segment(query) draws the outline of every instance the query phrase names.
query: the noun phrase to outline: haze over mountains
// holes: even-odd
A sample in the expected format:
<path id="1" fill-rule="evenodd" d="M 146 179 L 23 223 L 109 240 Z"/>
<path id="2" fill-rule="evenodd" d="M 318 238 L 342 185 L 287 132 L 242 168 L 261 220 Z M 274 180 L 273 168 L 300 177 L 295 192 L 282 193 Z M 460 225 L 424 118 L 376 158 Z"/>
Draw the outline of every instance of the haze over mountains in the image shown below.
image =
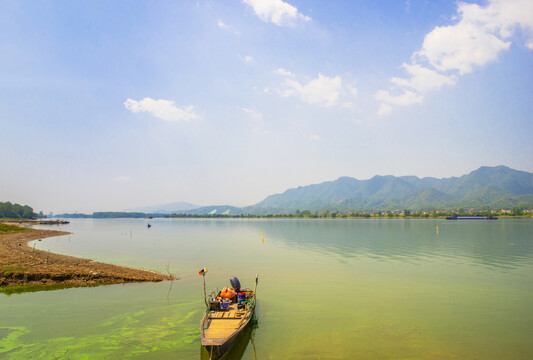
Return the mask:
<path id="1" fill-rule="evenodd" d="M 193 214 L 223 213 L 230 214 L 274 214 L 293 213 L 297 210 L 326 211 L 358 211 L 403 209 L 418 210 L 431 210 L 435 209 L 450 210 L 461 208 L 485 209 L 490 208 L 533 207 L 533 173 L 515 170 L 505 166 L 488 167 L 484 166 L 464 176 L 439 179 L 430 177 L 420 178 L 413 176 L 376 176 L 367 180 L 360 180 L 349 177 L 342 177 L 336 180 L 290 189 L 280 194 L 271 195 L 255 205 L 240 208 L 231 206 L 208 206 L 184 211 L 180 213 Z"/>

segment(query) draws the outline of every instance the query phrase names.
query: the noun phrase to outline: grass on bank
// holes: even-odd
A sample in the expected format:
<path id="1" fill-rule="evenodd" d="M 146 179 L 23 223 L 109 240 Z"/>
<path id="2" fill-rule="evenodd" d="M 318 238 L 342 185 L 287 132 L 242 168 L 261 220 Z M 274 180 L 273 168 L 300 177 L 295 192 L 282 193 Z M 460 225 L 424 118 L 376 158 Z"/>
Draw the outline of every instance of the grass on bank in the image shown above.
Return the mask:
<path id="1" fill-rule="evenodd" d="M 6 224 L 1 224 L 0 222 L 0 234 L 5 234 L 14 233 L 18 232 L 27 231 L 27 229 L 18 226 Z"/>

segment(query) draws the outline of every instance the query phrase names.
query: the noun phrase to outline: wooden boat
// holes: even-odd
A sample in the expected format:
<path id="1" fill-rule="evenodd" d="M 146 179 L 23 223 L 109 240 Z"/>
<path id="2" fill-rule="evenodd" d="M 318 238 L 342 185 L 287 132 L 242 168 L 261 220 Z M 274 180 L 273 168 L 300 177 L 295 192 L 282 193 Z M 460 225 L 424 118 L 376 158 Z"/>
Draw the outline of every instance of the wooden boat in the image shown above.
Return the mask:
<path id="1" fill-rule="evenodd" d="M 204 269 L 200 272 L 204 277 L 204 299 L 206 303 L 206 312 L 201 322 L 201 344 L 207 350 L 210 359 L 218 359 L 224 356 L 232 346 L 243 333 L 245 328 L 250 324 L 255 312 L 256 298 L 256 289 L 258 281 L 258 275 L 256 275 L 256 280 L 254 290 L 246 289 L 234 289 L 242 295 L 240 301 L 237 295 L 224 304 L 224 300 L 221 296 L 221 292 L 212 292 L 206 300 L 205 295 L 205 273 L 208 269 Z M 234 282 L 235 277 L 232 277 L 232 286 Z M 240 287 L 238 280 L 236 280 L 238 285 Z"/>

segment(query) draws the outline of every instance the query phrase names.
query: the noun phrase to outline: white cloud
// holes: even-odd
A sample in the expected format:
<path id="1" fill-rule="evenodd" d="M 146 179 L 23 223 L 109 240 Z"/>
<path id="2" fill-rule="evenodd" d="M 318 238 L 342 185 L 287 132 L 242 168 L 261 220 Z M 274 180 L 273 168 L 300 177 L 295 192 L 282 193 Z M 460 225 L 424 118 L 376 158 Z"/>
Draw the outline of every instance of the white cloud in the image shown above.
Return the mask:
<path id="1" fill-rule="evenodd" d="M 400 95 L 391 95 L 389 91 L 380 90 L 375 94 L 375 98 L 380 101 L 387 104 L 391 105 L 400 106 L 407 106 L 423 102 L 423 95 L 418 93 L 406 90 Z"/>
<path id="2" fill-rule="evenodd" d="M 381 116 L 387 116 L 391 114 L 392 112 L 392 107 L 389 105 L 385 103 L 381 103 L 378 110 L 378 115 Z"/>
<path id="3" fill-rule="evenodd" d="M 248 55 L 244 56 L 243 56 L 239 54 L 240 55 L 238 55 L 240 59 L 246 63 L 252 63 L 254 59 L 253 58 L 253 57 Z"/>
<path id="4" fill-rule="evenodd" d="M 298 81 L 296 74 L 279 67 L 274 73 L 285 76 L 285 80 L 278 92 L 281 96 L 288 97 L 297 97 L 306 103 L 318 105 L 324 107 L 329 107 L 336 106 L 342 108 L 354 110 L 356 105 L 351 101 L 357 96 L 358 91 L 354 84 L 345 84 L 340 76 L 329 77 L 319 73 L 317 77 L 306 82 Z"/>
<path id="5" fill-rule="evenodd" d="M 438 89 L 444 85 L 451 85 L 455 84 L 456 78 L 455 76 L 446 76 L 417 64 L 411 65 L 405 63 L 401 66 L 408 72 L 411 77 L 407 79 L 403 78 L 391 78 L 390 82 L 400 87 L 407 87 L 415 90 L 420 93 L 424 93 L 431 90 Z"/>
<path id="6" fill-rule="evenodd" d="M 503 50 L 509 48 L 510 42 L 503 41 L 495 35 L 474 24 L 464 23 L 457 24 L 459 25 L 444 27 L 437 27 L 425 37 L 424 43 L 421 51 L 416 54 L 426 58 L 430 64 L 440 71 L 454 70 L 458 70 L 461 75 L 472 72 L 474 66 L 482 66 L 497 59 L 498 54 Z"/>
<path id="7" fill-rule="evenodd" d="M 248 5 L 252 7 L 256 15 L 264 22 L 271 22 L 279 26 L 294 26 L 299 22 L 309 21 L 310 17 L 304 15 L 298 12 L 298 9 L 294 6 L 281 0 L 242 0 Z"/>
<path id="8" fill-rule="evenodd" d="M 459 21 L 454 25 L 449 26 L 437 27 L 426 36 L 421 50 L 415 54 L 422 57 L 440 71 L 455 70 L 462 74 L 470 73 L 475 67 L 481 67 L 497 59 L 500 52 L 509 48 L 512 42 L 508 41 L 518 27 L 522 29 L 526 38 L 526 47 L 533 39 L 533 0 L 493 0 L 485 8 L 476 4 L 458 3 Z"/>
<path id="9" fill-rule="evenodd" d="M 233 33 L 236 35 L 240 35 L 240 33 L 228 25 L 224 23 L 221 19 L 218 19 L 217 26 L 218 24 L 218 27 L 226 31 L 228 31 Z"/>
<path id="10" fill-rule="evenodd" d="M 285 81 L 286 90 L 282 91 L 282 95 L 286 97 L 293 96 L 298 96 L 305 102 L 312 104 L 318 104 L 325 107 L 336 105 L 339 99 L 340 93 L 342 89 L 342 79 L 338 76 L 332 78 L 319 74 L 317 78 L 310 81 L 306 84 L 302 84 L 295 80 L 287 79 Z"/>
<path id="11" fill-rule="evenodd" d="M 161 99 L 157 100 L 149 98 L 145 98 L 139 101 L 129 98 L 124 102 L 124 106 L 133 113 L 146 112 L 160 119 L 171 122 L 187 121 L 199 119 L 200 117 L 195 113 L 192 105 L 180 108 L 175 105 L 174 101 Z"/>
<path id="12" fill-rule="evenodd" d="M 295 76 L 295 74 L 289 71 L 282 68 L 277 68 L 279 69 L 274 70 L 274 74 L 275 73 L 282 76 L 293 77 Z"/>
<path id="13" fill-rule="evenodd" d="M 392 110 L 391 105 L 398 106 L 406 106 L 422 102 L 424 96 L 428 91 L 440 89 L 444 85 L 454 85 L 457 80 L 457 75 L 467 74 L 496 60 L 502 51 L 509 49 L 511 42 L 511 37 L 517 28 L 521 28 L 525 43 L 528 48 L 533 49 L 533 0 L 491 0 L 487 6 L 483 7 L 476 4 L 458 3 L 456 22 L 454 25 L 436 27 L 426 35 L 421 49 L 413 54 L 412 65 L 405 64 L 401 65 L 409 74 L 408 78 L 393 77 L 389 81 L 394 85 L 389 91 L 379 90 L 374 97 L 382 102 L 378 111 L 379 115 L 388 115 Z M 399 90 L 401 95 L 394 96 L 390 93 Z M 420 65 L 427 62 L 427 66 Z"/>
<path id="14" fill-rule="evenodd" d="M 526 42 L 533 40 L 533 3 L 531 0 L 492 0 L 488 6 L 484 8 L 474 4 L 469 4 L 461 3 L 458 10 L 462 15 L 462 22 L 477 24 L 484 27 L 487 31 L 497 33 L 501 38 L 506 39 L 512 37 L 517 27 L 521 28 L 524 32 L 523 36 L 526 38 Z"/>
<path id="15" fill-rule="evenodd" d="M 218 25 L 221 29 L 228 30 L 230 29 L 230 27 L 224 23 L 221 19 L 218 19 Z"/>
<path id="16" fill-rule="evenodd" d="M 242 110 L 250 115 L 255 119 L 261 119 L 263 115 L 255 110 L 244 107 L 243 106 Z"/>

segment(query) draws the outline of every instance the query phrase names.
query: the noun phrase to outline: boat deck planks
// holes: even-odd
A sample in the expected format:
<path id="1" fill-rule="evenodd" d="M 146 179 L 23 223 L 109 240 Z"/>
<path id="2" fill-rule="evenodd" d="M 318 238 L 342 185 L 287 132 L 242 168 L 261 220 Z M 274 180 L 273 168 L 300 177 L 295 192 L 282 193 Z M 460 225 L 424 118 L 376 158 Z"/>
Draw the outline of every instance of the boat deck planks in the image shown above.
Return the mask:
<path id="1" fill-rule="evenodd" d="M 227 311 L 219 312 L 210 311 L 208 325 L 207 329 L 204 329 L 204 334 L 206 339 L 223 339 L 228 337 L 232 335 L 235 331 L 241 324 L 243 318 L 246 315 L 244 311 L 239 311 L 237 308 L 237 304 L 231 304 L 229 309 Z"/>

